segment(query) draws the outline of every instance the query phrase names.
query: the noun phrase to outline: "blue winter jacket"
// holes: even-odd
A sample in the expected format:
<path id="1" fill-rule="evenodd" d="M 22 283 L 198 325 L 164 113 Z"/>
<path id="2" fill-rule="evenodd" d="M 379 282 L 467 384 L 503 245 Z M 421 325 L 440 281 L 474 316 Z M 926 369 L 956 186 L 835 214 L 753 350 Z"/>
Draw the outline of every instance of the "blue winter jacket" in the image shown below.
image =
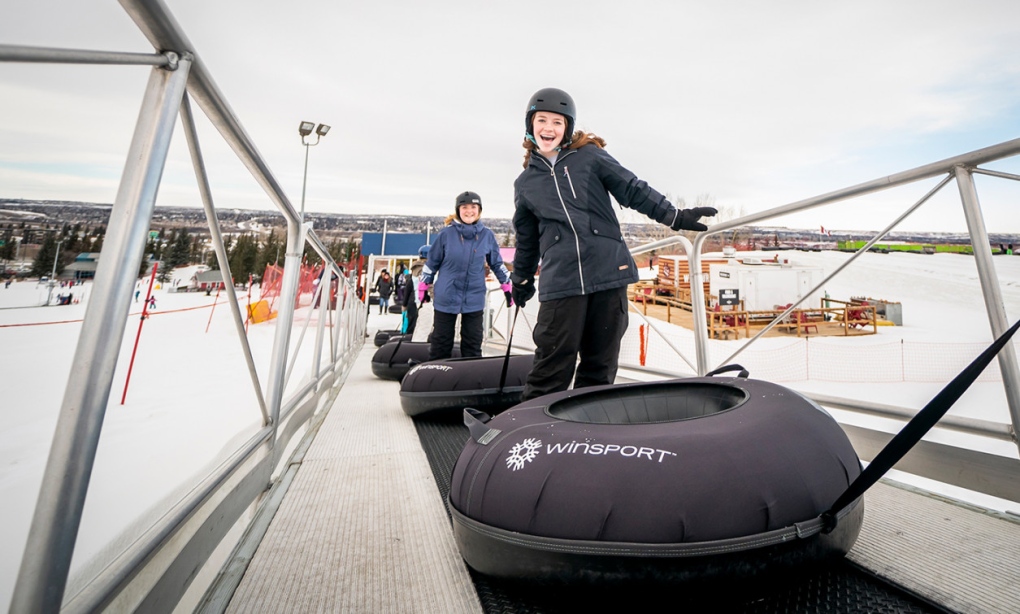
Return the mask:
<path id="1" fill-rule="evenodd" d="M 485 304 L 485 262 L 502 284 L 509 282 L 509 275 L 499 252 L 499 246 L 493 233 L 480 222 L 465 224 L 456 221 L 442 230 L 429 250 L 427 261 L 422 271 L 422 283 L 432 284 L 434 279 L 433 303 L 436 310 L 445 313 L 456 314 L 482 311 Z"/>

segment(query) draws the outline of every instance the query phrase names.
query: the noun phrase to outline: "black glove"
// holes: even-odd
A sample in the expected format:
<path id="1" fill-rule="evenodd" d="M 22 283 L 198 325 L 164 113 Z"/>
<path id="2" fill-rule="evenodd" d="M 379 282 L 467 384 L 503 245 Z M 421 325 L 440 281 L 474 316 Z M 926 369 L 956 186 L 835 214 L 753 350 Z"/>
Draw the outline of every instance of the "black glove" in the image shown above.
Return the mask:
<path id="1" fill-rule="evenodd" d="M 533 278 L 525 278 L 513 273 L 511 276 L 512 287 L 511 296 L 514 304 L 523 309 L 527 301 L 533 297 L 536 291 Z"/>
<path id="2" fill-rule="evenodd" d="M 698 221 L 701 217 L 709 217 L 717 215 L 717 210 L 712 207 L 697 207 L 679 210 L 670 227 L 675 231 L 681 230 L 704 231 L 709 228 Z"/>

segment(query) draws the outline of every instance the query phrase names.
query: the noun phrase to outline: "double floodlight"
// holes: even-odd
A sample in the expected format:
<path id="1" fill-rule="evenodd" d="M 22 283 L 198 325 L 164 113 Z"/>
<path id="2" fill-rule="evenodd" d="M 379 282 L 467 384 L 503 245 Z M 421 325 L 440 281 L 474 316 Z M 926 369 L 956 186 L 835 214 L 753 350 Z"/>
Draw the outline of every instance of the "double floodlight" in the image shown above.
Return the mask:
<path id="1" fill-rule="evenodd" d="M 314 132 L 319 137 L 325 136 L 330 129 L 330 126 L 323 124 L 318 124 L 318 126 L 313 122 L 302 121 L 299 125 L 299 133 L 302 138 L 306 137 L 312 134 Z"/>

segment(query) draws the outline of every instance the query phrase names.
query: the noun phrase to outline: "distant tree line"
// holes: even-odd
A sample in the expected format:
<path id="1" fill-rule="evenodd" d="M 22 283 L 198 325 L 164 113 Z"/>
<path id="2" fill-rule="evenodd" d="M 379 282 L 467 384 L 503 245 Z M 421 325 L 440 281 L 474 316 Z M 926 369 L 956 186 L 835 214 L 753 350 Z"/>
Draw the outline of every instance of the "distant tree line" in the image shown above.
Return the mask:
<path id="1" fill-rule="evenodd" d="M 0 224 L 0 262 L 5 263 L 16 259 L 19 245 L 39 245 L 29 275 L 38 277 L 51 275 L 55 261 L 57 275 L 81 253 L 102 251 L 106 227 L 102 225 L 86 226 L 82 224 L 42 225 L 29 226 L 25 223 Z M 208 234 L 195 233 L 187 228 L 172 229 L 164 227 L 150 232 L 144 250 L 144 255 L 139 272 L 140 277 L 149 272 L 153 261 L 162 262 L 156 277 L 163 283 L 170 281 L 173 269 L 193 264 L 204 263 L 212 269 L 219 269 L 215 251 L 209 243 Z M 286 242 L 283 233 L 273 229 L 266 236 L 253 232 L 227 236 L 224 241 L 232 275 L 237 282 L 247 281 L 250 275 L 259 279 L 269 264 L 283 264 L 286 250 Z M 335 237 L 328 245 L 329 254 L 338 262 L 346 262 L 358 254 L 358 241 Z M 313 264 L 321 263 L 321 258 L 311 247 L 306 245 L 304 261 Z"/>
<path id="2" fill-rule="evenodd" d="M 149 270 L 147 263 L 157 259 L 162 261 L 157 277 L 162 283 L 169 280 L 175 268 L 202 263 L 217 271 L 220 267 L 215 250 L 209 246 L 205 237 L 192 235 L 187 229 L 172 231 L 164 229 L 150 238 L 146 247 L 146 257 L 142 272 Z M 285 239 L 273 229 L 267 236 L 261 237 L 255 233 L 243 233 L 237 236 L 229 235 L 224 239 L 224 245 L 231 274 L 236 283 L 247 283 L 249 278 L 260 279 L 268 265 L 275 264 L 282 266 L 286 255 Z M 328 247 L 331 257 L 338 262 L 345 262 L 358 254 L 358 242 L 335 239 Z M 322 259 L 310 246 L 306 246 L 304 258 L 309 264 L 318 264 Z"/>

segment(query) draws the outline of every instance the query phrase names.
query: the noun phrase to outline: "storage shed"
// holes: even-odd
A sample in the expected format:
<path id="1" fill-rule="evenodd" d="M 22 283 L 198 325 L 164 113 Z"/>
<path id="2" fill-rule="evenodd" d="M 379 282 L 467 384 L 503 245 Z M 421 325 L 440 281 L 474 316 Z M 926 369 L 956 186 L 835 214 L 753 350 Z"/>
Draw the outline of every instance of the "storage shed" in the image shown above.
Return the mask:
<path id="1" fill-rule="evenodd" d="M 719 297 L 725 294 L 728 298 L 743 302 L 745 310 L 768 310 L 795 302 L 807 293 L 824 278 L 823 268 L 766 262 L 746 257 L 743 261 L 733 260 L 724 264 L 710 264 L 709 285 L 712 296 Z M 823 292 L 819 290 L 809 296 L 811 297 L 800 305 L 805 308 L 819 307 Z"/>

